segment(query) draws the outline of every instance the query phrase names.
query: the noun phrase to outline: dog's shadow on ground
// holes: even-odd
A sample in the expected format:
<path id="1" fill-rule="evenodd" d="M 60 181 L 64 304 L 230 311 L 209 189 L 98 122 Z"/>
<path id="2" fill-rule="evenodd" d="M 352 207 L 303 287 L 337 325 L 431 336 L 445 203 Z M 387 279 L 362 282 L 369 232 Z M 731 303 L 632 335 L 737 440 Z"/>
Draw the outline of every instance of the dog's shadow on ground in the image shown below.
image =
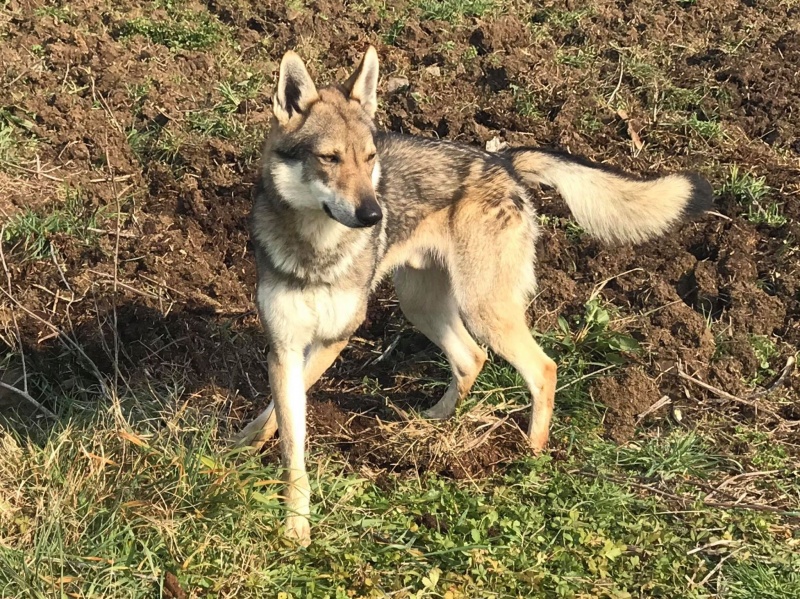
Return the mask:
<path id="1" fill-rule="evenodd" d="M 21 331 L 22 353 L 0 343 L 0 381 L 28 391 L 33 398 L 59 415 L 69 411 L 63 403 L 72 397 L 101 398 L 99 379 L 121 393 L 146 394 L 177 403 L 189 402 L 197 407 L 224 413 L 231 433 L 235 433 L 268 404 L 270 394 L 266 363 L 267 345 L 255 311 L 239 314 L 215 314 L 209 311 L 178 309 L 166 313 L 142 303 L 127 300 L 65 331 L 63 338 L 38 339 L 42 331 L 33 326 Z M 427 384 L 435 377 L 445 383 L 449 377 L 445 369 L 436 364 L 437 351 L 420 333 L 408 327 L 397 309 L 386 308 L 371 306 L 370 316 L 336 362 L 309 392 L 311 412 L 320 402 L 351 415 L 373 416 L 389 422 L 400 417 L 397 410 L 420 410 L 430 406 L 442 391 Z M 0 412 L 19 429 L 31 424 L 31 416 L 45 429 L 53 425 L 19 395 L 5 389 L 0 392 Z"/>

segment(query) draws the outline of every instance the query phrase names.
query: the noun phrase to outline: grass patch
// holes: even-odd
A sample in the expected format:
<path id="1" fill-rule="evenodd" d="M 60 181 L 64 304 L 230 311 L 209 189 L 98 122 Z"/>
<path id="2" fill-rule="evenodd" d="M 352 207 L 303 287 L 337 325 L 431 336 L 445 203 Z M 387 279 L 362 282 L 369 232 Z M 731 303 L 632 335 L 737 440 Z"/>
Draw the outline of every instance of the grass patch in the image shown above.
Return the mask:
<path id="1" fill-rule="evenodd" d="M 579 26 L 582 20 L 587 17 L 595 14 L 595 10 L 590 7 L 574 10 L 564 10 L 553 8 L 545 8 L 534 12 L 531 18 L 531 23 L 534 28 L 539 28 L 548 25 L 561 30 L 572 29 Z"/>
<path id="2" fill-rule="evenodd" d="M 699 108 L 704 98 L 704 94 L 700 90 L 671 85 L 664 92 L 664 105 L 667 110 L 686 111 L 695 110 Z"/>
<path id="3" fill-rule="evenodd" d="M 509 87 L 513 95 L 516 112 L 521 116 L 533 119 L 541 118 L 543 114 L 539 106 L 539 99 L 534 93 L 521 86 L 512 83 Z"/>
<path id="4" fill-rule="evenodd" d="M 164 163 L 179 171 L 184 167 L 184 161 L 181 156 L 181 150 L 186 142 L 185 132 L 176 124 L 169 123 L 165 126 L 152 125 L 144 129 L 131 129 L 128 133 L 128 143 L 141 164 L 145 165 L 152 161 Z"/>
<path id="5" fill-rule="evenodd" d="M 627 481 L 666 481 L 673 485 L 695 477 L 708 478 L 729 464 L 692 433 L 677 433 L 622 449 L 598 436 L 594 424 L 573 417 L 557 434 L 580 440 L 565 459 L 521 457 L 492 479 L 458 482 L 435 476 L 387 477 L 381 485 L 352 471 L 323 440 L 312 438 L 311 459 L 313 544 L 303 551 L 283 541 L 278 533 L 283 512 L 277 496 L 279 472 L 273 463 L 228 452 L 222 443 L 227 428 L 216 412 L 185 407 L 180 384 L 122 397 L 121 418 L 92 399 L 66 396 L 56 403 L 62 419 L 50 430 L 21 432 L 0 424 L 0 444 L 5 459 L 0 463 L 0 584 L 8 596 L 162 597 L 168 572 L 192 596 L 237 597 L 405 597 L 499 598 L 514 597 L 713 597 L 717 588 L 729 588 L 735 597 L 791 596 L 759 593 L 793 591 L 800 560 L 772 516 L 707 508 L 698 500 L 694 510 L 675 510 L 655 495 L 641 495 Z M 600 309 L 593 303 L 566 340 L 561 330 L 547 333 L 557 347 L 576 345 L 576 352 L 561 356 L 567 381 L 618 341 Z M 480 383 L 495 389 L 495 399 L 505 403 L 519 381 L 498 363 L 490 363 Z M 725 544 L 712 553 L 701 548 L 721 540 Z M 579 383 L 559 395 L 578 394 Z M 726 568 L 715 569 L 724 556 Z"/>
<path id="6" fill-rule="evenodd" d="M 720 469 L 726 460 L 722 456 L 715 454 L 699 436 L 693 432 L 678 431 L 664 438 L 651 439 L 644 444 L 618 448 L 614 451 L 616 464 L 626 470 L 636 472 L 646 479 L 655 479 L 666 482 L 689 477 L 707 478 Z"/>
<path id="7" fill-rule="evenodd" d="M 758 362 L 758 369 L 754 379 L 751 383 L 753 385 L 760 385 L 770 378 L 776 376 L 776 372 L 771 365 L 771 361 L 780 356 L 780 352 L 774 343 L 768 337 L 761 335 L 749 335 L 749 341 Z"/>
<path id="8" fill-rule="evenodd" d="M 166 9 L 167 19 L 154 19 L 147 17 L 139 17 L 123 22 L 117 31 L 122 38 L 141 35 L 153 43 L 163 45 L 173 50 L 198 50 L 210 48 L 226 37 L 225 27 L 213 16 L 207 12 L 196 12 L 183 6 L 181 2 L 156 2 L 154 7 Z"/>
<path id="9" fill-rule="evenodd" d="M 29 116 L 18 110 L 10 110 L 6 108 L 0 108 L 0 170 L 17 164 L 28 157 L 35 148 L 36 141 L 31 132 L 35 125 Z"/>
<path id="10" fill-rule="evenodd" d="M 721 123 L 717 120 L 706 120 L 698 118 L 697 114 L 692 114 L 684 123 L 684 127 L 696 133 L 705 139 L 710 140 L 722 139 L 724 132 Z"/>
<path id="11" fill-rule="evenodd" d="M 2 242 L 15 246 L 23 261 L 38 260 L 49 257 L 52 239 L 57 236 L 67 236 L 89 246 L 97 237 L 96 229 L 100 220 L 105 217 L 104 211 L 93 207 L 84 202 L 80 191 L 69 187 L 64 187 L 64 200 L 46 213 L 29 209 L 13 217 L 3 229 Z"/>
<path id="12" fill-rule="evenodd" d="M 394 45 L 399 37 L 405 29 L 406 21 L 403 17 L 393 20 L 383 35 L 384 42 L 388 45 Z"/>
<path id="13" fill-rule="evenodd" d="M 76 16 L 73 10 L 68 6 L 55 6 L 51 5 L 37 8 L 34 12 L 34 15 L 41 18 L 46 17 L 50 17 L 57 25 L 59 22 L 71 25 L 76 25 Z"/>
<path id="14" fill-rule="evenodd" d="M 785 447 L 778 443 L 774 443 L 771 436 L 766 432 L 739 425 L 735 429 L 735 438 L 747 449 L 749 458 L 754 468 L 762 470 L 769 470 L 785 468 L 789 465 L 789 457 Z"/>
<path id="15" fill-rule="evenodd" d="M 191 129 L 204 135 L 232 139 L 236 138 L 244 133 L 244 124 L 235 117 L 242 102 L 257 96 L 264 82 L 263 77 L 248 73 L 246 78 L 240 81 L 230 81 L 221 83 L 217 89 L 221 97 L 221 101 L 214 105 L 211 109 L 195 111 L 188 113 L 187 118 Z"/>
<path id="16" fill-rule="evenodd" d="M 593 135 L 598 133 L 604 129 L 605 125 L 594 113 L 587 112 L 582 114 L 577 124 L 578 129 L 583 133 L 587 135 Z"/>
<path id="17" fill-rule="evenodd" d="M 480 17 L 493 10 L 499 7 L 497 0 L 414 0 L 412 5 L 420 11 L 420 18 L 428 20 L 441 20 L 456 23 L 466 18 L 473 17 Z"/>
<path id="18" fill-rule="evenodd" d="M 561 64 L 574 68 L 582 69 L 587 67 L 595 60 L 596 56 L 593 50 L 579 48 L 581 49 L 572 49 L 568 50 L 564 49 L 559 49 L 556 53 L 556 61 Z"/>
<path id="19" fill-rule="evenodd" d="M 761 597 L 773 599 L 794 599 L 800 595 L 800 571 L 789 565 L 778 563 L 763 564 L 756 560 L 740 561 L 724 567 L 726 597 L 733 599 L 747 599 L 757 597 Z"/>
<path id="20" fill-rule="evenodd" d="M 731 165 L 727 179 L 721 189 L 721 193 L 733 196 L 746 210 L 746 219 L 755 224 L 764 224 L 772 226 L 783 226 L 787 221 L 780 205 L 766 200 L 772 189 L 766 183 L 765 177 L 757 177 L 749 173 L 739 171 L 738 165 Z"/>

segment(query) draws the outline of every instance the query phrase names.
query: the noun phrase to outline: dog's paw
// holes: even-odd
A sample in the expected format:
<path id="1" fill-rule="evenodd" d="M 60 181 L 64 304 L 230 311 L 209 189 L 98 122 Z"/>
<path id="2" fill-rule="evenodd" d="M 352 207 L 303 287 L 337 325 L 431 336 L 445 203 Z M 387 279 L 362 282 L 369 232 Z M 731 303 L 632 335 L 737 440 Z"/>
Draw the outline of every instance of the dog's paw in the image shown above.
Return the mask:
<path id="1" fill-rule="evenodd" d="M 432 407 L 422 413 L 423 417 L 429 419 L 442 420 L 451 418 L 456 413 L 456 403 L 446 396 Z"/>
<path id="2" fill-rule="evenodd" d="M 549 431 L 545 429 L 542 431 L 537 431 L 529 432 L 528 437 L 528 441 L 529 445 L 535 454 L 541 453 L 547 446 L 549 435 Z"/>
<path id="3" fill-rule="evenodd" d="M 255 434 L 244 429 L 230 438 L 228 443 L 230 447 L 235 449 L 248 448 L 255 452 L 260 450 L 266 442 L 266 439 L 261 439 Z"/>
<path id="4" fill-rule="evenodd" d="M 310 524 L 306 517 L 298 515 L 294 515 L 286 517 L 284 532 L 284 536 L 304 547 L 308 547 L 311 541 L 310 532 Z"/>
<path id="5" fill-rule="evenodd" d="M 266 442 L 273 438 L 277 431 L 277 425 L 273 418 L 264 424 L 256 420 L 251 422 L 241 431 L 230 439 L 229 444 L 234 448 L 246 448 L 248 447 L 254 451 L 260 451 Z"/>
<path id="6" fill-rule="evenodd" d="M 450 418 L 454 412 L 447 410 L 442 409 L 436 406 L 424 411 L 422 414 L 423 417 L 427 419 L 438 420 L 442 420 Z"/>

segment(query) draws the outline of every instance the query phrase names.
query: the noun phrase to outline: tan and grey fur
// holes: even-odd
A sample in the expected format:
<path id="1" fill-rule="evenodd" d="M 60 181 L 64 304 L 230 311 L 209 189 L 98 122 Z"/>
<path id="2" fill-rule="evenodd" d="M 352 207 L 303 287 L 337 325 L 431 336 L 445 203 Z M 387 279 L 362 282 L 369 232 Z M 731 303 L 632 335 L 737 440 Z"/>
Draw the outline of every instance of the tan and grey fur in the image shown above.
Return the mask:
<path id="1" fill-rule="evenodd" d="M 306 392 L 329 367 L 365 318 L 368 297 L 379 281 L 391 272 L 402 309 L 407 318 L 444 352 L 452 368 L 453 378 L 442 399 L 427 412 L 428 417 L 450 417 L 472 386 L 485 361 L 486 353 L 478 342 L 486 344 L 518 370 L 532 393 L 532 406 L 528 436 L 535 451 L 546 446 L 556 386 L 556 365 L 533 340 L 526 321 L 526 309 L 535 287 L 535 246 L 539 234 L 532 190 L 541 183 L 556 188 L 566 200 L 577 221 L 592 234 L 605 241 L 641 242 L 663 233 L 683 219 L 702 212 L 710 202 L 711 188 L 696 174 L 676 174 L 645 181 L 581 159 L 541 149 L 519 148 L 497 153 L 443 141 L 378 132 L 373 122 L 377 106 L 378 58 L 371 46 L 352 77 L 344 83 L 317 90 L 300 57 L 289 51 L 282 60 L 275 98 L 272 128 L 265 147 L 250 225 L 258 272 L 257 305 L 269 342 L 268 364 L 273 402 L 238 436 L 238 443 L 259 447 L 279 429 L 286 476 L 287 534 L 309 542 L 309 485 L 304 463 Z"/>

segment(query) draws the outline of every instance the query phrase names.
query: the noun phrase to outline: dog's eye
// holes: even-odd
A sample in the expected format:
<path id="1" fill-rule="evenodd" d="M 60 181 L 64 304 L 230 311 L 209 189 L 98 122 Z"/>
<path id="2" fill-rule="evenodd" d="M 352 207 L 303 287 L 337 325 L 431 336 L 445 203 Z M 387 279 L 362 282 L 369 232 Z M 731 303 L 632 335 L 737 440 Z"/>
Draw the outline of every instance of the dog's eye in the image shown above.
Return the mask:
<path id="1" fill-rule="evenodd" d="M 370 154 L 369 154 L 367 158 L 367 162 L 372 162 L 376 157 L 376 153 L 374 152 Z"/>
<path id="2" fill-rule="evenodd" d="M 323 154 L 319 155 L 318 154 L 318 158 L 321 162 L 329 164 L 335 164 L 341 162 L 338 156 L 334 154 Z"/>

